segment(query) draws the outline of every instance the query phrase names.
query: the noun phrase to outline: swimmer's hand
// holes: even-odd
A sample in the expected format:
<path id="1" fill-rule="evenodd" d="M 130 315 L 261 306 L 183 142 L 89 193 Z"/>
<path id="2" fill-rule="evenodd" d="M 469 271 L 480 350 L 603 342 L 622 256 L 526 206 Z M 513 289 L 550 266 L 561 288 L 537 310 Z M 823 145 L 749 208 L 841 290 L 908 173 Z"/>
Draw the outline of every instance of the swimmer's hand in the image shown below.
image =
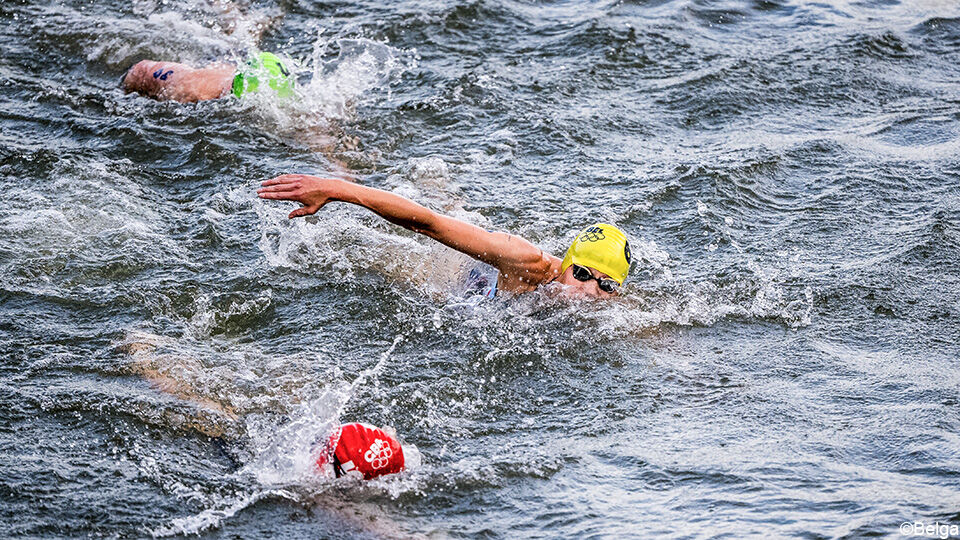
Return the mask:
<path id="1" fill-rule="evenodd" d="M 285 174 L 263 182 L 257 192 L 260 198 L 267 199 L 288 200 L 298 202 L 303 206 L 289 214 L 288 218 L 302 217 L 314 214 L 328 202 L 333 199 L 336 186 L 341 180 L 326 179 L 308 175 L 296 174 Z"/>

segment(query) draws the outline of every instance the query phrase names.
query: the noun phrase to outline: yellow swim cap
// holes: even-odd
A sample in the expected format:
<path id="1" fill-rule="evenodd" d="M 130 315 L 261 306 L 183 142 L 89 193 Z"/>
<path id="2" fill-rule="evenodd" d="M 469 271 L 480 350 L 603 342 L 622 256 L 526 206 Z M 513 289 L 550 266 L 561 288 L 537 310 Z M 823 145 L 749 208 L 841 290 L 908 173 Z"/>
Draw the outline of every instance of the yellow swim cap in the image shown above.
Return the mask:
<path id="1" fill-rule="evenodd" d="M 573 264 L 593 268 L 607 275 L 622 285 L 628 274 L 631 260 L 631 254 L 626 235 L 619 229 L 613 225 L 602 223 L 597 223 L 586 228 L 579 233 L 566 253 L 561 266 L 561 273 Z"/>

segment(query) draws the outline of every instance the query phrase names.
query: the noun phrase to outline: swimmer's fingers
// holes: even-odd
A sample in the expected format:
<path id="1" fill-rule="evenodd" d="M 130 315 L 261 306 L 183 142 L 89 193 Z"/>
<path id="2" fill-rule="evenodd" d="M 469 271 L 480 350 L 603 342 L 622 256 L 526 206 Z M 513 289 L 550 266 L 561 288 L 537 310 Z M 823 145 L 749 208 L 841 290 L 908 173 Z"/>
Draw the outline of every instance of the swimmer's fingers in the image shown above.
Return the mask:
<path id="1" fill-rule="evenodd" d="M 257 191 L 259 197 L 269 199 L 277 199 L 296 200 L 304 203 L 302 199 L 306 194 L 304 182 L 307 178 L 303 175 L 297 175 L 282 175 L 272 179 L 262 182 L 261 187 Z"/>
<path id="2" fill-rule="evenodd" d="M 314 214 L 330 200 L 329 185 L 333 180 L 320 178 L 308 175 L 292 174 L 279 176 L 261 183 L 262 187 L 257 190 L 258 196 L 264 199 L 287 200 L 298 202 L 303 206 L 289 214 L 290 219 Z"/>
<path id="3" fill-rule="evenodd" d="M 257 190 L 257 193 L 262 193 L 266 191 L 292 191 L 299 188 L 302 184 L 300 182 L 296 182 L 285 180 L 277 182 L 275 177 L 273 180 L 268 180 L 261 185 L 264 186 Z"/>
<path id="4" fill-rule="evenodd" d="M 291 175 L 282 175 L 262 182 L 261 185 L 264 188 L 268 186 L 274 186 L 284 184 L 290 184 L 294 183 L 292 179 L 286 178 Z"/>
<path id="5" fill-rule="evenodd" d="M 299 200 L 300 192 L 298 191 L 281 191 L 258 191 L 258 197 L 264 199 L 293 200 Z"/>
<path id="6" fill-rule="evenodd" d="M 302 217 L 311 215 L 315 213 L 320 209 L 322 205 L 318 205 L 314 204 L 316 205 L 311 205 L 300 208 L 291 212 L 288 216 L 289 219 L 293 219 L 297 217 Z"/>
<path id="7" fill-rule="evenodd" d="M 257 195 L 263 199 L 289 200 L 299 202 L 304 206 L 290 213 L 288 217 L 291 219 L 311 215 L 317 212 L 324 204 L 309 204 L 303 201 L 304 195 L 301 191 L 287 191 L 283 192 L 275 191 L 269 192 L 261 192 Z"/>
<path id="8" fill-rule="evenodd" d="M 290 185 L 297 185 L 302 184 L 303 181 L 311 177 L 307 175 L 297 174 L 285 174 L 265 181 L 260 184 L 264 187 L 289 184 Z"/>

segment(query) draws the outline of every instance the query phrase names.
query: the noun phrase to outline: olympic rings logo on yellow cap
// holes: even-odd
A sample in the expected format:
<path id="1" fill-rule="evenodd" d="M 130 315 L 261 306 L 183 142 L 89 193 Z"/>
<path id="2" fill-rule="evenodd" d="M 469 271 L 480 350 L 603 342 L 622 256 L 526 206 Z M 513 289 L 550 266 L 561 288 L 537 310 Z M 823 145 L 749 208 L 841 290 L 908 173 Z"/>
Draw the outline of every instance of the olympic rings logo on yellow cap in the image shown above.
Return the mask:
<path id="1" fill-rule="evenodd" d="M 580 238 L 580 242 L 596 242 L 602 240 L 606 238 L 601 227 L 592 226 L 584 230 Z"/>

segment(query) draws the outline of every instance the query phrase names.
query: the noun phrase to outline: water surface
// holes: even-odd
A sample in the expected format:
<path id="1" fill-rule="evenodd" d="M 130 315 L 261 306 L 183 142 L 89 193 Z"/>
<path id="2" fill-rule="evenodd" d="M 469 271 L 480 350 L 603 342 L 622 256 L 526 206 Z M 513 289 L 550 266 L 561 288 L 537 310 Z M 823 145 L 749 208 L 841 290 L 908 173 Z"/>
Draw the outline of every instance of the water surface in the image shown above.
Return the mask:
<path id="1" fill-rule="evenodd" d="M 179 1 L 21 1 L 0 5 L 0 376 L 0 536 L 46 537 L 176 535 L 249 538 L 524 537 L 898 536 L 902 521 L 960 522 L 960 307 L 960 8 L 947 1 L 691 1 L 257 2 L 229 10 Z M 291 205 L 256 200 L 258 182 L 284 172 L 338 174 L 344 166 L 364 184 L 392 190 L 489 229 L 518 233 L 559 256 L 580 227 L 595 221 L 617 222 L 631 237 L 636 260 L 625 296 L 613 302 L 571 302 L 538 293 L 466 307 L 456 293 L 462 257 L 355 208 L 332 205 L 311 219 L 288 222 Z M 185 105 L 122 95 L 116 80 L 143 57 L 194 63 L 238 60 L 255 48 L 274 51 L 297 63 L 300 98 L 285 106 L 263 97 Z M 325 481 L 311 473 L 311 443 L 337 421 L 391 425 L 423 454 L 420 468 L 365 484 Z M 237 422 L 150 385 L 122 344 L 147 339 L 158 345 L 150 364 L 202 397 L 240 412 Z"/>

